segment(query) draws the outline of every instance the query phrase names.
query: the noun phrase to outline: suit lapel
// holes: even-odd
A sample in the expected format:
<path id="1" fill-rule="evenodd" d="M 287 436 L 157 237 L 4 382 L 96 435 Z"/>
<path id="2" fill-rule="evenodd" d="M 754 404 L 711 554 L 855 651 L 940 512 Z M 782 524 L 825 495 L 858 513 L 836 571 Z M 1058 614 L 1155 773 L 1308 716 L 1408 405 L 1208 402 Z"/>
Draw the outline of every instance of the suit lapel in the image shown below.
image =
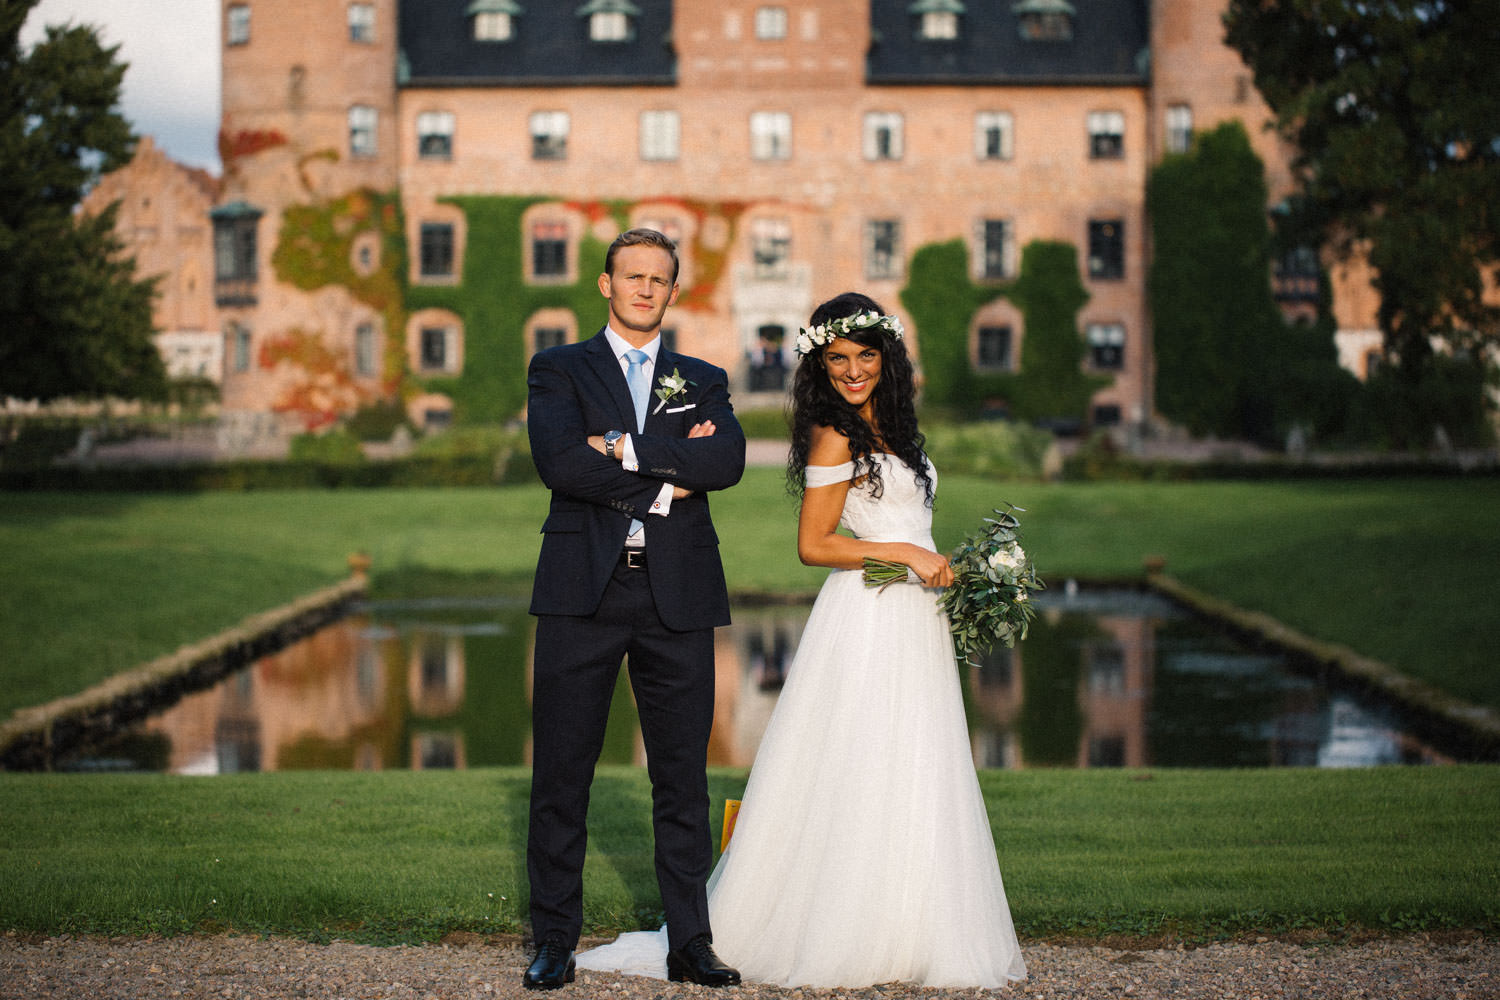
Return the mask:
<path id="1" fill-rule="evenodd" d="M 587 355 L 589 363 L 615 405 L 621 421 L 619 429 L 632 433 L 636 432 L 634 405 L 619 360 L 615 356 L 602 329 L 587 344 Z"/>
<path id="2" fill-rule="evenodd" d="M 678 368 L 678 358 L 664 347 L 659 348 L 654 368 L 654 377 L 652 381 L 652 388 L 648 396 L 647 414 L 645 423 L 648 428 L 654 427 L 656 421 L 666 419 L 665 412 L 666 406 L 655 394 L 654 388 L 662 377 L 669 375 Z M 671 405 L 680 405 L 675 400 Z"/>

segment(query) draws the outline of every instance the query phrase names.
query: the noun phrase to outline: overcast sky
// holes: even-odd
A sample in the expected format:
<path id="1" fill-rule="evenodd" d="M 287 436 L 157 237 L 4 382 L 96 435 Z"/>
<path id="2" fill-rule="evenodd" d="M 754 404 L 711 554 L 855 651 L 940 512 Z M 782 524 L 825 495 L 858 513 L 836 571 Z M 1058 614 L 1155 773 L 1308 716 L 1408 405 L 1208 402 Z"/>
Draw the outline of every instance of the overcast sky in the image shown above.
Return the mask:
<path id="1" fill-rule="evenodd" d="M 21 35 L 25 48 L 42 38 L 46 25 L 73 23 L 97 26 L 105 46 L 121 45 L 117 58 L 128 63 L 122 94 L 123 111 L 138 134 L 150 134 L 167 154 L 180 163 L 220 171 L 216 145 L 219 120 L 219 0 L 41 0 L 32 10 Z"/>

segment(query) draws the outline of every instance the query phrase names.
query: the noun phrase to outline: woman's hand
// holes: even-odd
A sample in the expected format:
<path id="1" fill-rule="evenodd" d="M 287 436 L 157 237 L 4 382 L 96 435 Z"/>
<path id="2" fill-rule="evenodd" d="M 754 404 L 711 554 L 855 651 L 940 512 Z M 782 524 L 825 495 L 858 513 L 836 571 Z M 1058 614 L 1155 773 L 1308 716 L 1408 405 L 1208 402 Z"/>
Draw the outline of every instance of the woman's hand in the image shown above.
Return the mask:
<path id="1" fill-rule="evenodd" d="M 921 580 L 926 587 L 947 587 L 952 585 L 955 579 L 952 567 L 945 556 L 917 545 L 908 545 L 909 554 L 897 560 L 906 564 Z"/>

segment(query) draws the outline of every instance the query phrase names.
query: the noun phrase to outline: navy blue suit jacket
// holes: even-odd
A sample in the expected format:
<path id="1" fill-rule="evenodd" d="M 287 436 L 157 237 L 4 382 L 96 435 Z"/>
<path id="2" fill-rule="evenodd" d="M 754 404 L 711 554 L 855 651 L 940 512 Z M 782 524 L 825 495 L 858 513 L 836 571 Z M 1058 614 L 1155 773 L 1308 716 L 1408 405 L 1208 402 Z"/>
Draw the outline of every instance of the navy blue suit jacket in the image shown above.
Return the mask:
<path id="1" fill-rule="evenodd" d="M 551 348 L 533 356 L 528 373 L 528 427 L 533 459 L 542 481 L 553 492 L 533 587 L 531 614 L 593 615 L 621 553 L 632 517 L 645 523 L 648 576 L 660 618 L 669 629 L 683 631 L 729 624 L 727 591 L 707 494 L 736 484 L 743 474 L 746 441 L 730 406 L 726 371 L 695 358 L 659 349 L 644 432 L 635 433 L 635 412 L 621 367 L 601 329 L 591 340 Z M 633 473 L 593 449 L 585 439 L 612 429 L 630 432 L 640 469 Z M 663 403 L 654 393 L 661 377 L 675 370 L 691 382 L 684 395 Z M 666 517 L 649 513 L 665 481 L 693 492 L 673 501 Z M 710 419 L 717 429 L 711 437 L 688 439 L 689 428 Z"/>

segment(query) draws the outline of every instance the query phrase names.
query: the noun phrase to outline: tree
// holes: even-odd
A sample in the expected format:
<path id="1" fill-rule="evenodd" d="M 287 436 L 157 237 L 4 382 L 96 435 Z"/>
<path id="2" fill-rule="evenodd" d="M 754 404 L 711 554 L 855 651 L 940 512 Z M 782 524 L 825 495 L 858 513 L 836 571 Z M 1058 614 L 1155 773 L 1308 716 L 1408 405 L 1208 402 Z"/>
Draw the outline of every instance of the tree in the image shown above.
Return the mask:
<path id="1" fill-rule="evenodd" d="M 1492 283 L 1500 256 L 1500 59 L 1500 5 L 1494 0 L 1231 0 L 1225 19 L 1228 42 L 1252 69 L 1257 87 L 1276 114 L 1278 127 L 1298 150 L 1293 166 L 1302 188 L 1290 205 L 1289 224 L 1294 233 L 1311 236 L 1310 245 L 1325 243 L 1342 256 L 1365 254 L 1375 271 L 1380 300 L 1378 319 L 1390 355 L 1399 359 L 1405 378 L 1418 379 L 1426 372 L 1434 335 L 1478 358 L 1480 346 L 1500 344 L 1500 310 L 1495 303 Z"/>
<path id="2" fill-rule="evenodd" d="M 1155 320 L 1156 402 L 1161 414 L 1196 433 L 1279 444 L 1294 424 L 1326 437 L 1340 430 L 1356 386 L 1353 376 L 1338 367 L 1331 315 L 1310 326 L 1287 326 L 1271 292 L 1270 267 L 1275 250 L 1265 207 L 1267 198 L 1263 166 L 1240 122 L 1231 120 L 1197 137 L 1190 152 L 1166 157 L 1148 177 L 1147 204 L 1152 224 L 1153 260 L 1147 284 L 1148 301 Z"/>
<path id="3" fill-rule="evenodd" d="M 116 396 L 162 398 L 167 385 L 162 362 L 151 341 L 154 280 L 135 281 L 133 264 L 114 232 L 115 206 L 92 218 L 74 211 L 86 190 L 101 174 L 127 163 L 136 140 L 117 107 L 125 65 L 116 61 L 117 48 L 104 49 L 91 27 L 52 27 L 28 54 L 20 50 L 19 32 L 35 0 L 0 0 L 0 395 L 31 399 Z"/>

